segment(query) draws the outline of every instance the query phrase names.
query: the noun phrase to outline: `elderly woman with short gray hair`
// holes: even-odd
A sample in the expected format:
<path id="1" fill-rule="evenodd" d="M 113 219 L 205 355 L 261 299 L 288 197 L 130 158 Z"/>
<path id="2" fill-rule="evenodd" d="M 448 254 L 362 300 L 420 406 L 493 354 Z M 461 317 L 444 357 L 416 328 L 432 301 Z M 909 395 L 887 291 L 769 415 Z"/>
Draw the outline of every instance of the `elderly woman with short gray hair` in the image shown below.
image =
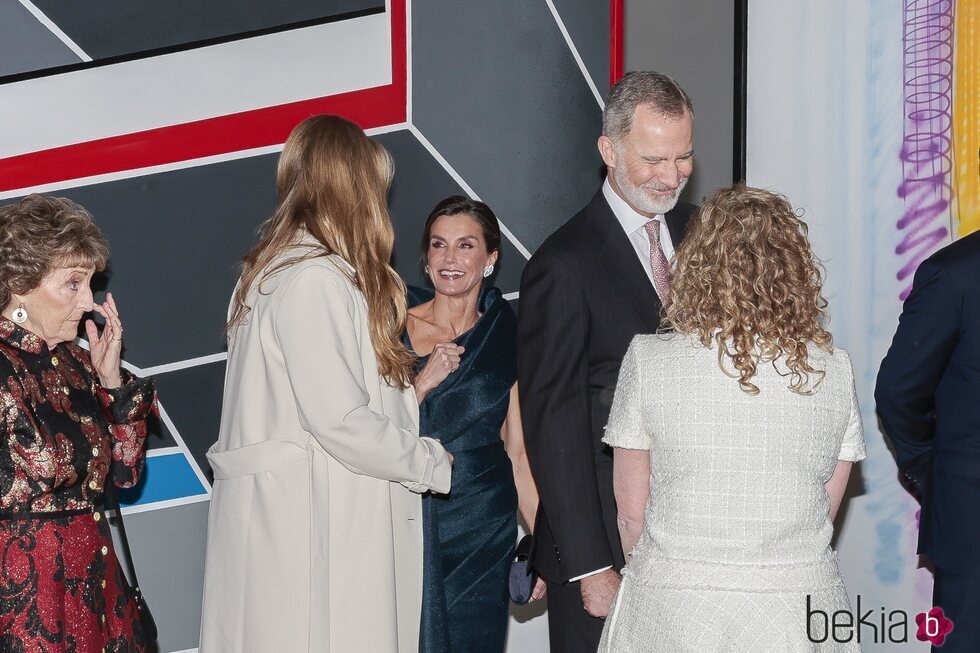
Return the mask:
<path id="1" fill-rule="evenodd" d="M 134 599 L 122 574 L 102 511 L 103 493 L 107 482 L 125 488 L 135 484 L 142 466 L 147 417 L 156 403 L 152 380 L 140 380 L 121 369 L 122 324 L 111 292 L 102 303 L 95 303 L 90 285 L 93 274 L 104 269 L 109 255 L 108 243 L 85 209 L 66 199 L 30 195 L 15 204 L 0 207 L 0 498 L 0 581 L 4 590 L 0 606 L 0 650 L 34 652 L 58 650 L 141 652 L 147 644 Z M 85 321 L 88 350 L 74 343 L 82 318 L 93 311 L 106 320 L 101 333 L 91 319 Z"/>

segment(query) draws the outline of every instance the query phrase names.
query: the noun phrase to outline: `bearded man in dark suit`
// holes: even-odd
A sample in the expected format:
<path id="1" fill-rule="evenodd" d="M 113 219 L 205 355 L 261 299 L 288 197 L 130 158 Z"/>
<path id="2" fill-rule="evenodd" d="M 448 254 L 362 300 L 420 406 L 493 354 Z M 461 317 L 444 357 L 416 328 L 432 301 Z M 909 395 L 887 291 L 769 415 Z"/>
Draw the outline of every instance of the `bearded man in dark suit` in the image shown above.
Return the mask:
<path id="1" fill-rule="evenodd" d="M 656 72 L 627 73 L 611 90 L 603 114 L 603 132 L 597 145 L 608 170 L 606 180 L 587 206 L 555 232 L 538 249 L 525 268 L 521 284 L 518 347 L 519 388 L 527 451 L 540 494 L 531 563 L 547 581 L 551 653 L 596 652 L 607 613 L 621 581 L 619 571 L 626 564 L 617 527 L 612 475 L 612 450 L 601 442 L 623 356 L 635 334 L 656 332 L 660 324 L 661 307 L 670 302 L 670 260 L 684 235 L 693 206 L 677 202 L 693 168 L 693 107 L 689 97 L 672 78 Z"/>

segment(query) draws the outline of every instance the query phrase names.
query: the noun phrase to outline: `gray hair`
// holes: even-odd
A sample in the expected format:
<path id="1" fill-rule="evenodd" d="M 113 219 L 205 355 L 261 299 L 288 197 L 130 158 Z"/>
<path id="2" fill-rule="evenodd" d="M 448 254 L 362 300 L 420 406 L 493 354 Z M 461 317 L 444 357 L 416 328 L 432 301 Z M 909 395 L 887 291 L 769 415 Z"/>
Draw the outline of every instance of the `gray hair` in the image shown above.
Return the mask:
<path id="1" fill-rule="evenodd" d="M 623 76 L 610 90 L 602 116 L 602 134 L 614 140 L 630 131 L 635 110 L 639 105 L 648 105 L 661 115 L 671 118 L 681 118 L 686 111 L 693 119 L 694 112 L 692 101 L 688 95 L 673 78 L 667 75 L 652 71 L 632 71 Z"/>

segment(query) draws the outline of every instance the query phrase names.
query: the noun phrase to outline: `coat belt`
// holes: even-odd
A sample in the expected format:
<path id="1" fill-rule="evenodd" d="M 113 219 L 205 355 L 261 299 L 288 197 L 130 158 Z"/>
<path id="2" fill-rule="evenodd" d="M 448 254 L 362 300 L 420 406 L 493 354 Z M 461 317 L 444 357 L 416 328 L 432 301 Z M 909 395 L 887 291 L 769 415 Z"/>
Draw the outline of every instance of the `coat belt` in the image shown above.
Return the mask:
<path id="1" fill-rule="evenodd" d="M 246 476 L 268 471 L 310 458 L 311 454 L 308 441 L 289 439 L 273 439 L 223 451 L 217 451 L 218 443 L 214 444 L 208 451 L 207 456 L 213 471 L 215 479 L 224 480 Z"/>

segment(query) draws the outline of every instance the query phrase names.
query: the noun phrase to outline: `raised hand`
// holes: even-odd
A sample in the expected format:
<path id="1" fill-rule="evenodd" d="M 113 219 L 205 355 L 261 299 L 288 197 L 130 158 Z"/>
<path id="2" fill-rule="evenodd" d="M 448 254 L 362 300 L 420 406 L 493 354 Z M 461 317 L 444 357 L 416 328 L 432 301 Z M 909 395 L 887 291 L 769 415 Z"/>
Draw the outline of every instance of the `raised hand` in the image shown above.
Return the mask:
<path id="1" fill-rule="evenodd" d="M 436 344 L 432 351 L 426 364 L 415 380 L 415 387 L 419 403 L 423 401 L 427 394 L 434 389 L 459 367 L 462 354 L 466 351 L 463 347 L 450 342 Z"/>
<path id="2" fill-rule="evenodd" d="M 105 302 L 101 304 L 94 304 L 93 310 L 105 318 L 105 325 L 100 334 L 93 320 L 89 319 L 85 321 L 85 329 L 90 347 L 91 360 L 99 376 L 102 387 L 109 389 L 118 387 L 122 384 L 121 375 L 121 356 L 123 329 L 112 293 L 107 293 Z"/>

